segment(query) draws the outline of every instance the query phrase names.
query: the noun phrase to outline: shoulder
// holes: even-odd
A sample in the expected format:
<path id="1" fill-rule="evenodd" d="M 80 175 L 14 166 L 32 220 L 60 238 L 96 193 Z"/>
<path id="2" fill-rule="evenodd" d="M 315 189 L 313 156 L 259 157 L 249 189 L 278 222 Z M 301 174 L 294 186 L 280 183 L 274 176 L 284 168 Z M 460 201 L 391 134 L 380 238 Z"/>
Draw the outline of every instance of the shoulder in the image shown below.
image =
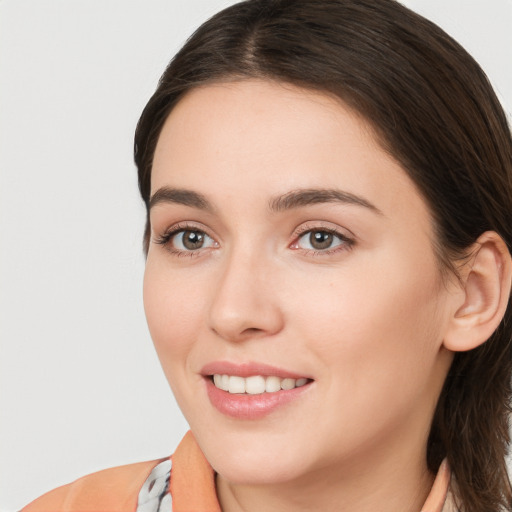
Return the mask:
<path id="1" fill-rule="evenodd" d="M 156 460 L 132 464 L 106 469 L 83 477 L 71 483 L 50 491 L 23 508 L 22 512 L 69 512 L 78 510 L 82 512 L 95 512 L 100 510 L 104 512 L 127 512 L 136 510 L 139 493 L 143 485 L 154 468 L 168 458 Z"/>

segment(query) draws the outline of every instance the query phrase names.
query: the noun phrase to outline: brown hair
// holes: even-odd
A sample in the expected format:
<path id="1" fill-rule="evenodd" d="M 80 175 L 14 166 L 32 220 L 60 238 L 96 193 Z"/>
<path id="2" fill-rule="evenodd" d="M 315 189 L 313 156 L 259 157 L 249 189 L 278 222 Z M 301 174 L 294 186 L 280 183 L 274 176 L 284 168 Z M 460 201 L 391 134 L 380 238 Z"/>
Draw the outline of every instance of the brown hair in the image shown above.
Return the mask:
<path id="1" fill-rule="evenodd" d="M 496 231 L 505 241 L 510 251 L 512 247 L 512 139 L 505 115 L 483 71 L 464 49 L 437 26 L 392 0 L 249 0 L 227 8 L 202 25 L 170 63 L 139 121 L 135 138 L 135 159 L 138 167 L 140 192 L 147 207 L 150 199 L 152 157 L 162 126 L 173 107 L 188 90 L 210 82 L 233 79 L 258 78 L 276 80 L 334 94 L 368 120 L 374 128 L 383 147 L 402 165 L 429 204 L 437 234 L 437 252 L 443 268 L 454 271 L 453 262 L 486 230 Z M 447 457 L 457 484 L 454 492 L 459 507 L 466 512 L 493 512 L 512 509 L 512 492 L 505 461 L 509 440 L 508 419 L 510 415 L 512 363 L 512 309 L 509 304 L 504 320 L 490 339 L 479 348 L 456 355 L 442 391 L 433 420 L 427 448 L 427 462 L 431 471 L 436 472 L 442 459 Z M 147 252 L 150 229 L 148 216 L 143 246 Z"/>

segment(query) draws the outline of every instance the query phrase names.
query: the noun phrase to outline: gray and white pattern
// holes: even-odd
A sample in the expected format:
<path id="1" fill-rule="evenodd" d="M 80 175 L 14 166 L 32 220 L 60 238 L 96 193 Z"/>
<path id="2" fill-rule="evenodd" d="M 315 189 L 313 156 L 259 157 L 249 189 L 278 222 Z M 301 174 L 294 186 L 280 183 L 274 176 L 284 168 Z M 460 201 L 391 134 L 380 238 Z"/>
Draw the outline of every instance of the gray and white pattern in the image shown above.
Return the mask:
<path id="1" fill-rule="evenodd" d="M 171 459 L 167 459 L 155 466 L 144 483 L 139 493 L 136 512 L 172 512 L 172 498 L 169 492 L 170 479 L 172 464 Z"/>

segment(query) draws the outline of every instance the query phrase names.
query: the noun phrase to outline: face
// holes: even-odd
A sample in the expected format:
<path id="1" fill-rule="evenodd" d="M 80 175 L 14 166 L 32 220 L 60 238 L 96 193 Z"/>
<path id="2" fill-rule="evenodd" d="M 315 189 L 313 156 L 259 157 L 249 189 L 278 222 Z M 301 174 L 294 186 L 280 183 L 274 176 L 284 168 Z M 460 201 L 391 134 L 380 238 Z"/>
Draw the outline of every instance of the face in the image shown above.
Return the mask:
<path id="1" fill-rule="evenodd" d="M 256 483 L 297 481 L 309 474 L 341 474 L 390 456 L 409 460 L 424 459 L 426 441 L 435 404 L 450 362 L 442 343 L 452 294 L 442 281 L 433 248 L 433 230 L 428 208 L 403 169 L 378 145 L 368 125 L 337 100 L 325 95 L 275 83 L 255 80 L 216 84 L 194 89 L 173 109 L 163 128 L 154 157 L 150 216 L 151 236 L 144 283 L 144 301 L 149 328 L 169 384 L 206 457 L 220 475 L 231 482 Z"/>

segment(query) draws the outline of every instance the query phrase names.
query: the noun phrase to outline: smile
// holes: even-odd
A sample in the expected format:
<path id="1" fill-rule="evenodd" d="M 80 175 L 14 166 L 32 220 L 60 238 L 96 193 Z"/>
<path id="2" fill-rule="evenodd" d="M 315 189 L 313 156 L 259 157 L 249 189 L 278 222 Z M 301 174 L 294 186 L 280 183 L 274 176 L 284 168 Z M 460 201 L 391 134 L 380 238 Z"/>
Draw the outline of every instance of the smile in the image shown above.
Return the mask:
<path id="1" fill-rule="evenodd" d="M 300 378 L 296 379 L 290 378 L 282 378 L 275 376 L 269 376 L 255 375 L 247 377 L 243 377 L 235 375 L 219 374 L 213 374 L 213 380 L 214 386 L 218 389 L 233 394 L 243 394 L 256 395 L 266 393 L 275 393 L 284 390 L 284 391 L 303 386 L 308 383 L 309 379 L 305 378 Z"/>
<path id="2" fill-rule="evenodd" d="M 200 370 L 206 389 L 206 393 L 211 404 L 217 411 L 226 416 L 242 420 L 258 420 L 278 410 L 289 407 L 293 403 L 302 403 L 314 388 L 315 381 L 310 375 L 302 373 L 304 370 L 295 371 L 258 362 L 243 362 L 237 363 L 226 361 L 214 361 L 206 365 Z"/>

